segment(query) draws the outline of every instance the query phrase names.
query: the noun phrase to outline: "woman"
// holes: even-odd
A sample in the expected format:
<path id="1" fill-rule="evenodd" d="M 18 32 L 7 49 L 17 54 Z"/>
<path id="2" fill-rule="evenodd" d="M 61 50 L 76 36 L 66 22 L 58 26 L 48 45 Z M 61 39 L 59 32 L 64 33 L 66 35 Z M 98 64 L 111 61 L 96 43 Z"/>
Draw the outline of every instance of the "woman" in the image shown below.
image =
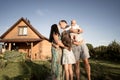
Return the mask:
<path id="1" fill-rule="evenodd" d="M 64 47 L 63 42 L 62 44 L 61 39 L 57 24 L 53 24 L 51 27 L 51 30 L 49 40 L 52 44 L 51 50 L 52 54 L 52 61 L 51 65 L 52 75 L 52 80 L 64 80 L 63 77 L 63 69 L 61 61 L 62 61 L 62 51 L 61 47 Z"/>

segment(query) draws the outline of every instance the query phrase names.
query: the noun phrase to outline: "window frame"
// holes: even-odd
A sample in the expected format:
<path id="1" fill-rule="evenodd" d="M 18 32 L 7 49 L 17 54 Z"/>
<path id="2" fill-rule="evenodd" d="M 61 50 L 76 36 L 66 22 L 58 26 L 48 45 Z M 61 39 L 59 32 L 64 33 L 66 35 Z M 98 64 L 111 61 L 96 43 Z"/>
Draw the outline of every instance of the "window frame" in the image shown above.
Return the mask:
<path id="1" fill-rule="evenodd" d="M 28 27 L 26 26 L 19 26 L 18 29 L 18 35 L 21 36 L 27 36 L 28 34 Z"/>

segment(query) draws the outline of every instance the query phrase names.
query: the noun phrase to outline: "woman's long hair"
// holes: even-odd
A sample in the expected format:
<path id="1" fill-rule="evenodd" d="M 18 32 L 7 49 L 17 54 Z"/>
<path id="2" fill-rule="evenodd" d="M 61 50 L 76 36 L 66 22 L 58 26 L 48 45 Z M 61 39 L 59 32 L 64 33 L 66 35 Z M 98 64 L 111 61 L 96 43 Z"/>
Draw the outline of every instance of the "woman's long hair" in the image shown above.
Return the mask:
<path id="1" fill-rule="evenodd" d="M 54 39 L 53 38 L 53 34 L 57 34 L 60 35 L 57 24 L 53 24 L 51 27 L 50 36 L 49 35 L 49 40 L 51 43 Z"/>

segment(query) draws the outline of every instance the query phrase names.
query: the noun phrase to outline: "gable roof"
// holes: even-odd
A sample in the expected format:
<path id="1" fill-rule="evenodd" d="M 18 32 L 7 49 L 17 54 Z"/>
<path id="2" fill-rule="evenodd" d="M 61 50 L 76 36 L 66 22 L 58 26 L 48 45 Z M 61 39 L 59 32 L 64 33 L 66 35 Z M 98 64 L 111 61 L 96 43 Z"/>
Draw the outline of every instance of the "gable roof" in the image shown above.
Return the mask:
<path id="1" fill-rule="evenodd" d="M 39 36 L 40 40 L 46 39 L 47 41 L 48 39 L 39 33 L 29 22 L 30 21 L 28 21 L 22 17 L 23 18 L 21 18 L 13 25 L 4 33 L 0 36 L 1 39 L 3 39 L 14 27 L 22 21 L 27 25 L 29 26 L 29 29 L 30 27 L 33 31 L 35 33 Z"/>

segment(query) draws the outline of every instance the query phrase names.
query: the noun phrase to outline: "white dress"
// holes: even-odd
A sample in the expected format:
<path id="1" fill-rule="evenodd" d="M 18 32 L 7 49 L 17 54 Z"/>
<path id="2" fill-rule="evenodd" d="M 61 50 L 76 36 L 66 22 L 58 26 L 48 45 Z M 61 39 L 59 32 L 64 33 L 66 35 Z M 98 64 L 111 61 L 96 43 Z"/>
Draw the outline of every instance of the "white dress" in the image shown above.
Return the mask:
<path id="1" fill-rule="evenodd" d="M 62 64 L 75 64 L 76 62 L 75 57 L 72 50 L 70 51 L 66 49 L 63 49 L 63 55 Z"/>

